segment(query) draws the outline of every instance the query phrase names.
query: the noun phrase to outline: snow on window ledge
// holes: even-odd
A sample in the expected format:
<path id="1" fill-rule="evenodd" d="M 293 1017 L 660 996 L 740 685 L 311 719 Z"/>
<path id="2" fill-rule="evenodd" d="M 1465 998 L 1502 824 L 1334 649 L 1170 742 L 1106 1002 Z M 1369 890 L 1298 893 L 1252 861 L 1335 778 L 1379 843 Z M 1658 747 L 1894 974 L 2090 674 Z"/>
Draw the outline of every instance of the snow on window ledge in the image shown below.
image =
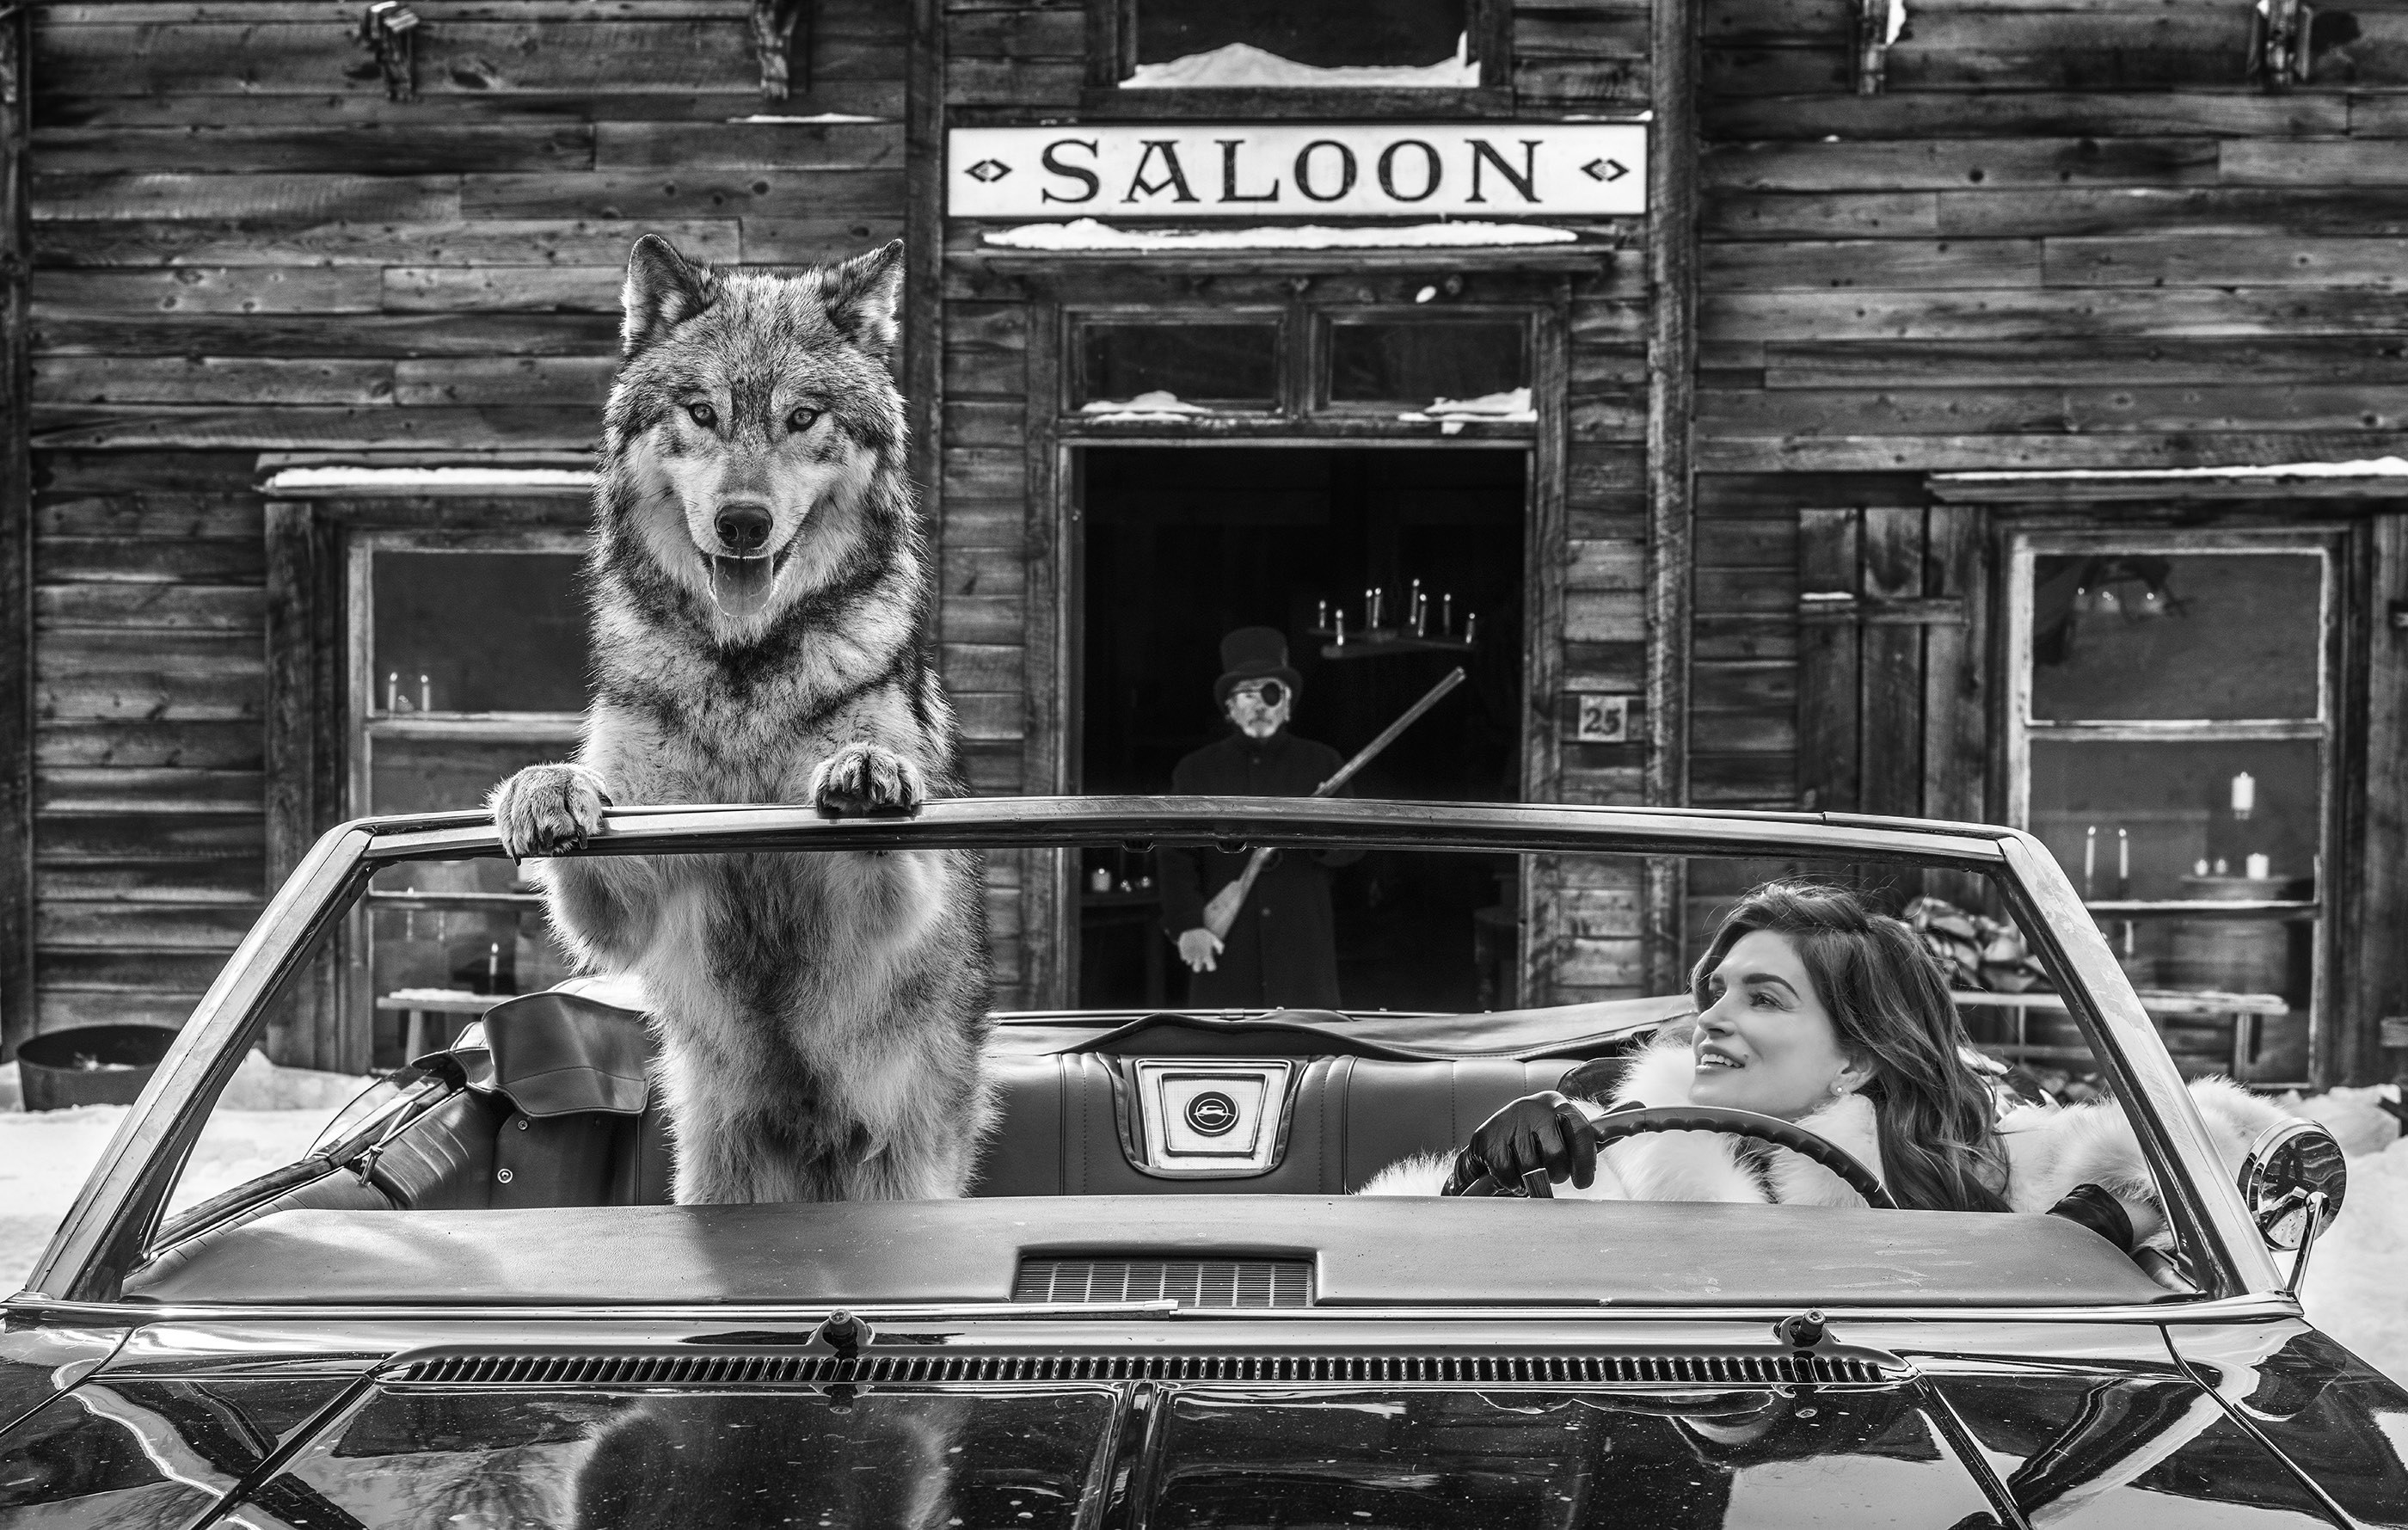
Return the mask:
<path id="1" fill-rule="evenodd" d="M 1400 413 L 1396 419 L 1409 422 L 1441 422 L 1442 434 L 1457 435 L 1466 422 L 1534 423 L 1537 418 L 1530 388 L 1526 387 L 1460 400 L 1439 397 L 1424 409 Z"/>
<path id="2" fill-rule="evenodd" d="M 1968 471 L 1934 474 L 1935 480 L 1949 482 L 1983 482 L 2230 479 L 2346 478 L 2408 478 L 2408 459 L 2388 457 L 2339 463 L 2300 463 L 2277 465 L 2150 469 L 2080 469 Z"/>
<path id="3" fill-rule="evenodd" d="M 1158 390 L 1141 393 L 1126 400 L 1092 400 L 1082 406 L 1081 414 L 1091 418 L 1125 419 L 1160 419 L 1207 415 L 1216 412 L 1208 408 L 1183 400 L 1169 391 Z"/>
<path id="4" fill-rule="evenodd" d="M 399 491 L 431 493 L 591 490 L 595 474 L 582 468 L 455 466 L 389 466 L 325 465 L 287 467 L 270 474 L 262 487 L 265 493 L 344 489 Z"/>
<path id="5" fill-rule="evenodd" d="M 1247 43 L 1232 43 L 1208 51 L 1156 64 L 1142 64 L 1119 83 L 1122 89 L 1471 88 L 1480 85 L 1480 68 L 1469 56 L 1468 36 L 1459 36 L 1455 57 L 1423 65 L 1306 65 Z"/>
<path id="6" fill-rule="evenodd" d="M 1062 222 L 1026 223 L 985 233 L 984 243 L 995 248 L 1054 251 L 1090 250 L 1181 251 L 1206 250 L 1302 250 L 1467 247 L 1570 243 L 1579 237 L 1572 230 L 1546 225 L 1470 222 L 1359 227 L 1315 225 L 1270 226 L 1205 230 L 1140 230 L 1118 228 L 1090 218 Z"/>

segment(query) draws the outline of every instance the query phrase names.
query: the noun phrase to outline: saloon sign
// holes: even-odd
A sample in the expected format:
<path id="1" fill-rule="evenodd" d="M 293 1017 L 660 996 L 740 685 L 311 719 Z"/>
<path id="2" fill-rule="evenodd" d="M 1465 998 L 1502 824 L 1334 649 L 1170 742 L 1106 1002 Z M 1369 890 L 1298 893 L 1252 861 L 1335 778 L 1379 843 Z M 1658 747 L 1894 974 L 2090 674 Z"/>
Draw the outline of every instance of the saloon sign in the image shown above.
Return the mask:
<path id="1" fill-rule="evenodd" d="M 1501 122 L 1398 126 L 1125 124 L 953 130 L 948 141 L 948 211 L 954 217 L 1002 220 L 1065 218 L 1436 217 L 1589 216 L 1644 212 L 1645 127 L 1636 124 L 1556 124 Z"/>

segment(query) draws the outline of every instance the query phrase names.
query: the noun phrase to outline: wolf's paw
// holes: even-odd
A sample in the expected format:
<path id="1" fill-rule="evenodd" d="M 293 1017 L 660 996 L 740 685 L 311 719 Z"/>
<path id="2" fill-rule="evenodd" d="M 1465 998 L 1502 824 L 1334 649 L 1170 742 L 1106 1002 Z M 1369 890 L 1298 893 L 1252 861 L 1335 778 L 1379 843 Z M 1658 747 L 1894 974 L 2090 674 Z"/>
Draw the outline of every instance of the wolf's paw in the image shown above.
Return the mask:
<path id="1" fill-rule="evenodd" d="M 529 766 L 494 789 L 488 803 L 506 852 L 515 859 L 546 856 L 582 847 L 601 827 L 603 809 L 610 803 L 595 775 L 575 764 Z"/>
<path id="2" fill-rule="evenodd" d="M 831 817 L 864 814 L 917 811 L 927 797 L 926 783 L 918 766 L 895 751 L 874 744 L 853 744 L 843 747 L 818 767 L 810 783 L 810 799 L 819 812 Z"/>

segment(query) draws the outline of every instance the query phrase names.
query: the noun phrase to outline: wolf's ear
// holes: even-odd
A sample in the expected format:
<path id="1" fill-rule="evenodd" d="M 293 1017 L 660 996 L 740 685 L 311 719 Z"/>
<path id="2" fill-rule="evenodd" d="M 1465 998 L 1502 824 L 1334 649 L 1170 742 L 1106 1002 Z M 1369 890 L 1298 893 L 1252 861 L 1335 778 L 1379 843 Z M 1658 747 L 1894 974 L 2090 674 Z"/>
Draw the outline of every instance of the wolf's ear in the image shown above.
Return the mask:
<path id="1" fill-rule="evenodd" d="M 883 360 L 895 346 L 902 297 L 903 243 L 896 239 L 878 250 L 838 265 L 824 281 L 824 300 L 831 323 L 848 340 L 868 355 Z"/>
<path id="2" fill-rule="evenodd" d="M 709 307 L 718 296 L 718 278 L 709 266 L 689 263 L 666 240 L 652 234 L 638 238 L 631 252 L 623 294 L 623 357 L 631 358 L 669 328 Z"/>

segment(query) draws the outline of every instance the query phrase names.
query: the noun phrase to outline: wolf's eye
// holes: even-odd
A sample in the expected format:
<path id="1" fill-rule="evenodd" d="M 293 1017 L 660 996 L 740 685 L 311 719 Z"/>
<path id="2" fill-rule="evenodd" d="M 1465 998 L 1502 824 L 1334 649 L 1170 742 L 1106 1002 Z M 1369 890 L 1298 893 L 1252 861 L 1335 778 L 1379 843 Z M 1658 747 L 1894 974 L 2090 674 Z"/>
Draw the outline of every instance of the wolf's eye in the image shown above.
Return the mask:
<path id="1" fill-rule="evenodd" d="M 716 412 L 708 402 L 696 401 L 687 405 L 687 412 L 696 424 L 708 428 L 714 426 L 716 420 Z"/>
<path id="2" fill-rule="evenodd" d="M 822 411 L 807 407 L 798 407 L 790 413 L 787 422 L 790 430 L 798 433 L 809 429 L 821 416 Z"/>

